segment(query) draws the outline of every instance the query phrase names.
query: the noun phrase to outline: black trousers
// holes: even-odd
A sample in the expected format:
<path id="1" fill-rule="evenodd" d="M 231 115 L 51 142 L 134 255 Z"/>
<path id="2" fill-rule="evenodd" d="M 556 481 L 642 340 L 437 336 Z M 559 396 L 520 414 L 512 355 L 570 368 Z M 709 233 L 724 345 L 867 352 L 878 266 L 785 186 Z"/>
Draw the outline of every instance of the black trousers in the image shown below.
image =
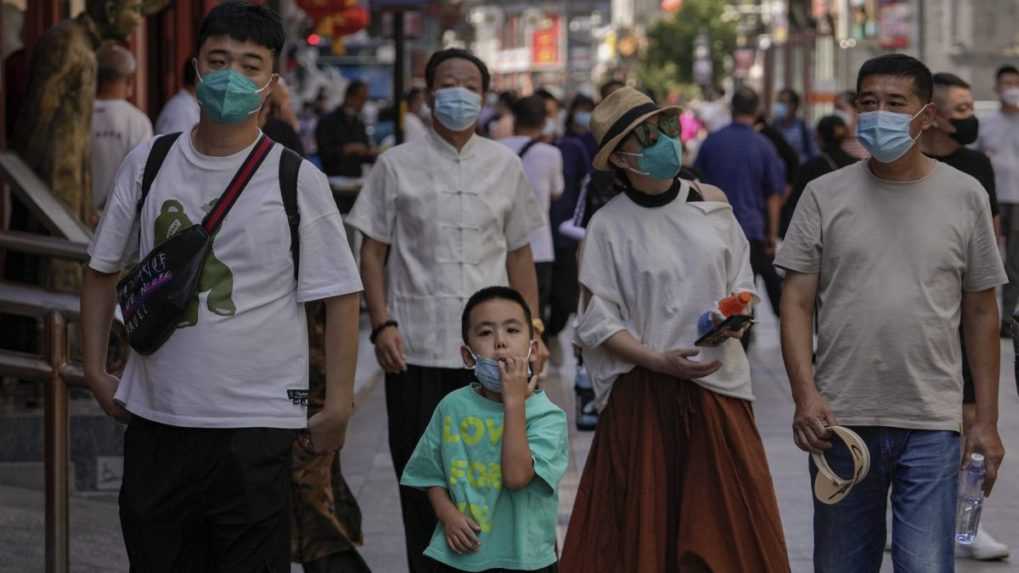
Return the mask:
<path id="1" fill-rule="evenodd" d="M 579 293 L 578 274 L 577 251 L 576 247 L 556 249 L 552 273 L 552 280 L 550 290 L 550 315 L 546 325 L 546 332 L 549 338 L 554 338 L 567 326 L 570 315 L 577 311 Z"/>
<path id="2" fill-rule="evenodd" d="M 290 573 L 289 523 L 291 476 L 291 445 L 295 436 L 295 430 L 264 428 L 216 429 L 174 427 L 135 417 L 130 421 L 125 437 L 124 475 L 119 499 L 122 528 L 132 573 Z"/>
<path id="3" fill-rule="evenodd" d="M 448 393 L 468 385 L 473 375 L 469 370 L 437 368 L 408 365 L 407 371 L 397 374 L 387 374 L 385 380 L 389 438 L 389 445 L 398 481 L 402 474 L 437 405 Z M 414 488 L 400 486 L 399 491 L 404 524 L 409 573 L 431 573 L 433 563 L 422 554 L 427 547 L 437 524 L 437 519 L 425 492 Z"/>
<path id="4" fill-rule="evenodd" d="M 767 254 L 767 242 L 762 240 L 750 240 L 750 262 L 755 277 L 759 275 L 763 278 L 766 290 L 775 315 L 780 317 L 780 303 L 782 287 L 782 279 L 777 272 L 773 264 L 774 257 Z"/>

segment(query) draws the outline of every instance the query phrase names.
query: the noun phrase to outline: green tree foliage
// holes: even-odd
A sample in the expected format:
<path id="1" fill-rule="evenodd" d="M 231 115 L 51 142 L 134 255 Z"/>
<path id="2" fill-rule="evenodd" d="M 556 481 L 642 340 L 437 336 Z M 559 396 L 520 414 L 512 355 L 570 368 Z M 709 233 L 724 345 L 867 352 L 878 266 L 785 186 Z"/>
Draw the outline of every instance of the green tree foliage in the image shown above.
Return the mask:
<path id="1" fill-rule="evenodd" d="M 695 40 L 701 32 L 707 33 L 715 83 L 726 73 L 726 64 L 737 45 L 737 26 L 734 20 L 725 18 L 727 0 L 685 0 L 680 10 L 655 24 L 647 33 L 647 47 L 641 59 L 639 78 L 643 84 L 661 94 L 675 91 L 682 84 L 694 83 L 693 65 L 695 60 Z"/>

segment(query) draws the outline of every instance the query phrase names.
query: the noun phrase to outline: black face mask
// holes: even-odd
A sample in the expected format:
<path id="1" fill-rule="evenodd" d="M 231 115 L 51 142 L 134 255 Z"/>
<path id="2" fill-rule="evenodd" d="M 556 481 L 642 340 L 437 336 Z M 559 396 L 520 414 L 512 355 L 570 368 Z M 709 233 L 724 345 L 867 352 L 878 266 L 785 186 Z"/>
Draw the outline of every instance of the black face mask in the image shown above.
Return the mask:
<path id="1" fill-rule="evenodd" d="M 951 119 L 950 122 L 955 129 L 954 133 L 949 134 L 951 138 L 962 145 L 968 145 L 976 141 L 979 131 L 979 120 L 975 115 L 964 119 Z"/>

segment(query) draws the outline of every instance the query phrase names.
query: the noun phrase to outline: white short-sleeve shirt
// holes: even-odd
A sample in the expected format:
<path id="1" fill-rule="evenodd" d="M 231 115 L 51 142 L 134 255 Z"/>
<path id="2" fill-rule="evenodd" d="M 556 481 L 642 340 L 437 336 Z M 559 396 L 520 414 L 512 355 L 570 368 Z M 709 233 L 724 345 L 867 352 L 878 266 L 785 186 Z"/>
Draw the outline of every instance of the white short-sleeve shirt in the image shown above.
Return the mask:
<path id="1" fill-rule="evenodd" d="M 418 366 L 450 368 L 463 367 L 458 349 L 462 343 L 460 317 L 468 297 L 485 286 L 508 285 L 507 253 L 528 246 L 531 232 L 547 223 L 547 215 L 541 211 L 518 157 L 503 144 L 474 135 L 459 152 L 431 129 L 426 140 L 401 144 L 382 154 L 373 168 L 346 222 L 367 236 L 391 246 L 387 270 L 387 301 L 391 317 L 399 323 L 408 362 Z"/>
<path id="2" fill-rule="evenodd" d="M 306 406 L 292 398 L 308 388 L 309 356 L 306 316 L 302 303 L 361 291 L 361 283 L 336 205 L 324 175 L 306 160 L 301 164 L 298 180 L 300 260 L 299 276 L 295 282 L 290 235 L 279 183 L 280 145 L 275 145 L 223 221 L 205 266 L 196 309 L 185 316 L 184 323 L 159 350 L 148 356 L 131 353 L 116 396 L 131 413 L 157 422 L 184 427 L 257 427 L 300 428 L 306 425 Z M 89 249 L 91 269 L 111 274 L 144 256 L 159 242 L 201 220 L 224 191 L 254 145 L 228 157 L 210 157 L 194 149 L 189 129 L 180 136 L 166 157 L 138 217 L 137 212 L 143 170 L 152 144 L 142 144 L 129 154 L 118 173 L 114 189 Z"/>
<path id="3" fill-rule="evenodd" d="M 562 195 L 564 189 L 563 164 L 562 154 L 557 147 L 539 141 L 531 146 L 521 159 L 525 173 L 532 186 L 540 207 L 544 213 L 548 214 L 552 201 Z M 532 232 L 530 237 L 533 257 L 535 262 L 553 262 L 555 258 L 551 225 L 545 225 Z M 531 138 L 522 136 L 515 136 L 499 140 L 518 155 Z"/>
<path id="4" fill-rule="evenodd" d="M 134 147 L 150 139 L 154 133 L 151 122 L 145 114 L 125 100 L 96 100 L 93 110 L 91 129 L 92 206 L 99 211 L 103 210 L 114 182 L 114 178 L 123 160 Z"/>
<path id="5" fill-rule="evenodd" d="M 598 408 L 605 407 L 615 380 L 636 367 L 603 347 L 606 340 L 625 329 L 645 346 L 657 352 L 693 347 L 698 337 L 697 322 L 702 313 L 716 308 L 719 300 L 734 293 L 748 290 L 758 301 L 749 259 L 749 244 L 728 203 L 709 201 L 688 202 L 689 184 L 684 182 L 676 198 L 664 205 L 652 208 L 639 205 L 623 193 L 612 199 L 591 218 L 583 248 L 579 281 L 590 293 L 590 300 L 579 314 L 576 335 L 584 354 L 585 364 L 593 382 Z M 718 346 L 700 348 L 696 361 L 721 361 L 721 369 L 693 382 L 720 395 L 753 401 L 749 363 L 740 341 L 729 339 Z"/>
<path id="6" fill-rule="evenodd" d="M 157 118 L 155 126 L 155 134 L 161 134 L 189 131 L 200 120 L 200 108 L 195 96 L 186 90 L 182 89 L 175 94 L 164 106 Z"/>

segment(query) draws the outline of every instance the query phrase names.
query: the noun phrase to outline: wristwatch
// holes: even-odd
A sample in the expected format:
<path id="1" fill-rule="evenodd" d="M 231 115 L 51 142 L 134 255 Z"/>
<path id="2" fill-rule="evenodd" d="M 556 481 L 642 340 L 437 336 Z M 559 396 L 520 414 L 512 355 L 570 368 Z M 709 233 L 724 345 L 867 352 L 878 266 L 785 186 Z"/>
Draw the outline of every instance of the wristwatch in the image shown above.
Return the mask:
<path id="1" fill-rule="evenodd" d="M 534 331 L 537 336 L 543 336 L 545 332 L 545 326 L 543 322 L 540 318 L 533 318 L 531 322 Z"/>

